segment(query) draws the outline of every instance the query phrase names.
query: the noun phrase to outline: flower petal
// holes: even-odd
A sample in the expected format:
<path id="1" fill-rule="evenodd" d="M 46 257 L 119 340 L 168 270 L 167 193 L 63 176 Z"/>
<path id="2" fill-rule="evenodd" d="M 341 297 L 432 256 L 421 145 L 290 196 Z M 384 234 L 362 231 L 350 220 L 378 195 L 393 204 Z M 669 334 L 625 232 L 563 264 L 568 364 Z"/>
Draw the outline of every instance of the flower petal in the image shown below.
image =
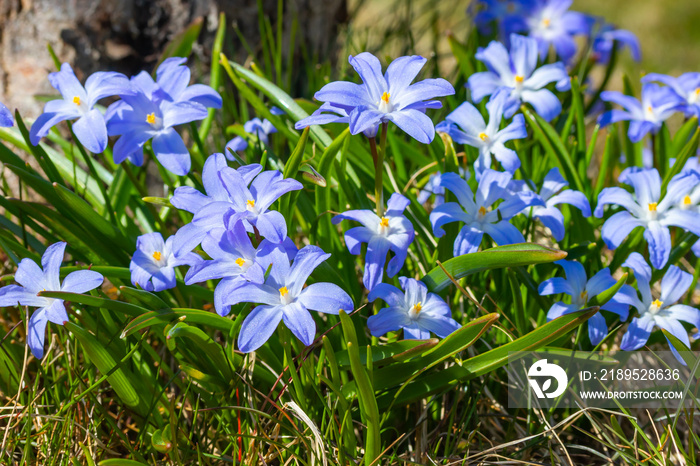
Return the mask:
<path id="1" fill-rule="evenodd" d="M 282 307 L 283 311 L 283 319 L 285 324 L 298 339 L 306 346 L 312 345 L 316 332 L 316 324 L 313 318 L 307 309 L 298 301 Z"/>
<path id="2" fill-rule="evenodd" d="M 27 334 L 27 343 L 30 348 L 32 353 L 35 358 L 40 359 L 44 356 L 44 345 L 46 329 L 46 325 L 48 321 L 48 317 L 45 308 L 38 308 L 32 315 L 28 323 Z"/>
<path id="3" fill-rule="evenodd" d="M 370 316 L 367 320 L 367 325 L 372 335 L 378 337 L 383 335 L 391 331 L 397 331 L 410 324 L 410 320 L 406 312 L 397 307 L 388 307 L 380 310 L 378 314 Z"/>
<path id="4" fill-rule="evenodd" d="M 647 241 L 650 261 L 654 268 L 659 269 L 663 268 L 667 262 L 669 258 L 672 245 L 671 240 L 670 232 L 668 228 L 663 226 L 657 221 L 648 222 L 647 228 L 644 233 L 644 237 Z"/>
<path id="5" fill-rule="evenodd" d="M 631 215 L 628 211 L 623 211 L 615 214 L 608 219 L 604 224 L 601 231 L 601 235 L 607 246 L 611 250 L 616 249 L 629 234 L 633 230 L 637 227 L 645 225 L 644 223 Z"/>
<path id="6" fill-rule="evenodd" d="M 90 270 L 80 270 L 72 272 L 66 276 L 61 287 L 61 291 L 76 293 L 85 293 L 101 286 L 105 278 L 100 273 Z"/>
<path id="7" fill-rule="evenodd" d="M 157 135 L 153 138 L 152 145 L 153 150 L 159 162 L 169 171 L 179 176 L 186 176 L 191 167 L 191 161 L 189 152 L 180 135 L 172 128 L 168 128 Z"/>
<path id="8" fill-rule="evenodd" d="M 255 307 L 242 323 L 238 339 L 238 346 L 240 351 L 247 353 L 254 351 L 264 344 L 270 337 L 277 327 L 283 316 L 283 306 L 276 306 L 263 305 Z"/>
<path id="9" fill-rule="evenodd" d="M 297 299 L 305 308 L 325 313 L 334 314 L 338 314 L 339 310 L 343 310 L 349 313 L 354 309 L 354 305 L 349 295 L 337 285 L 323 282 L 325 283 L 314 283 L 303 289 Z"/>
<path id="10" fill-rule="evenodd" d="M 73 125 L 73 130 L 76 136 L 83 146 L 93 153 L 99 153 L 103 152 L 107 145 L 108 140 L 106 124 L 103 116 L 98 109 L 93 109 L 77 120 Z"/>
<path id="11" fill-rule="evenodd" d="M 688 291 L 693 280 L 693 276 L 689 273 L 685 272 L 675 265 L 671 265 L 661 281 L 661 294 L 660 299 L 664 304 L 669 305 L 675 303 L 681 299 L 684 294 Z"/>
<path id="12" fill-rule="evenodd" d="M 632 351 L 640 348 L 646 344 L 655 323 L 653 316 L 646 314 L 639 318 L 635 317 L 628 327 L 627 331 L 624 335 L 620 344 L 620 349 L 624 351 Z"/>

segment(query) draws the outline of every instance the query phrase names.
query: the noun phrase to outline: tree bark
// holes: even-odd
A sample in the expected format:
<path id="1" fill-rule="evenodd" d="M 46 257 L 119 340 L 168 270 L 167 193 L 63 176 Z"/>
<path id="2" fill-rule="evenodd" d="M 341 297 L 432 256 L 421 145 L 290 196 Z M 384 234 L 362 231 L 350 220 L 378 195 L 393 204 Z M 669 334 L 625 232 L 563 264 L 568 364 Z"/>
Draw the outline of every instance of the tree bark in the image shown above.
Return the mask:
<path id="1" fill-rule="evenodd" d="M 219 12 L 226 13 L 228 44 L 234 48 L 227 53 L 238 60 L 246 59 L 246 54 L 231 26 L 236 23 L 248 43 L 255 47 L 260 43 L 257 0 L 0 0 L 0 100 L 10 108 L 18 108 L 23 116 L 33 118 L 40 114 L 43 104 L 34 97 L 41 94 L 56 95 L 46 76 L 56 69 L 46 46 L 50 43 L 61 61 L 70 63 L 81 81 L 97 70 L 119 71 L 131 76 L 143 69 L 151 71 L 168 42 L 197 18 L 203 18 L 203 28 L 194 52 L 207 64 L 210 60 L 211 47 L 217 26 Z M 338 26 L 347 20 L 346 0 L 284 0 L 285 36 L 289 35 L 292 15 L 299 21 L 296 51 L 302 46 L 321 60 L 331 56 L 336 49 L 336 37 Z M 274 26 L 277 20 L 277 0 L 262 0 L 263 10 Z"/>

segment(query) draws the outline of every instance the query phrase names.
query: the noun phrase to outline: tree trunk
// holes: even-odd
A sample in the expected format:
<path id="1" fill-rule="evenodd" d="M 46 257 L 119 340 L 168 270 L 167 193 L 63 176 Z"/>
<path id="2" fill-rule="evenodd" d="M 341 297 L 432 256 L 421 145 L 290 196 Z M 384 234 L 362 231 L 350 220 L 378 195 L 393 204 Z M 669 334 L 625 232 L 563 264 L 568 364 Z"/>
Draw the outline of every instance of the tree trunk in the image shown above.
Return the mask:
<path id="1" fill-rule="evenodd" d="M 231 26 L 237 24 L 246 40 L 252 47 L 260 43 L 257 0 L 0 0 L 0 100 L 10 108 L 18 108 L 23 115 L 34 119 L 41 111 L 43 104 L 34 97 L 39 94 L 56 94 L 47 79 L 47 74 L 56 69 L 45 45 L 51 44 L 61 61 L 70 63 L 81 81 L 95 71 L 104 70 L 119 71 L 131 76 L 143 69 L 150 71 L 168 42 L 197 18 L 203 18 L 203 26 L 195 51 L 207 64 L 210 59 L 211 47 L 217 26 L 219 12 L 225 12 L 228 24 L 227 35 L 234 50 L 227 53 L 236 59 L 243 60 L 246 54 Z M 296 13 L 299 23 L 296 41 L 298 47 L 304 47 L 321 60 L 330 56 L 336 49 L 336 35 L 338 26 L 347 20 L 346 0 L 284 0 L 285 34 L 289 34 L 292 12 Z M 262 0 L 263 9 L 273 25 L 277 24 L 277 0 Z"/>

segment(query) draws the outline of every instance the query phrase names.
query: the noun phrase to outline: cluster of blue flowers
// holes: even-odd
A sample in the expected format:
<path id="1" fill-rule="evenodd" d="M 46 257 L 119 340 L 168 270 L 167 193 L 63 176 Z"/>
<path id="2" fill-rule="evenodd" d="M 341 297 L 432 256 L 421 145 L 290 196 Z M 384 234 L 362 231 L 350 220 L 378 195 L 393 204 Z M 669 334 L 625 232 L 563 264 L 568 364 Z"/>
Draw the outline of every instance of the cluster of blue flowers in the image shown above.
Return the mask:
<path id="1" fill-rule="evenodd" d="M 559 94 L 572 88 L 568 70 L 578 52 L 576 35 L 589 38 L 594 63 L 608 64 L 616 44 L 628 47 L 638 61 L 640 48 L 634 35 L 570 10 L 571 0 L 481 0 L 476 5 L 476 24 L 483 32 L 497 26 L 500 39 L 480 48 L 476 57 L 488 70 L 470 75 L 466 85 L 471 101 L 465 101 L 435 127 L 426 111 L 443 107 L 438 98 L 456 94 L 452 84 L 441 78 L 414 82 L 427 60 L 417 55 L 394 59 L 383 74 L 380 60 L 366 52 L 348 58 L 362 82 L 331 81 L 314 95 L 322 104 L 315 113 L 295 123 L 297 129 L 328 123 L 347 123 L 351 133 L 369 137 L 376 157 L 375 137 L 392 123 L 420 143 L 431 144 L 436 130 L 450 136 L 454 142 L 475 148 L 478 154 L 471 167 L 461 167 L 458 173 L 433 173 L 417 197 L 420 204 L 431 205 L 429 218 L 435 238 L 445 236 L 444 226 L 452 222 L 461 225 L 452 247 L 455 256 L 477 252 L 487 236 L 496 246 L 526 242 L 517 217 L 541 221 L 556 242 L 564 240 L 567 228 L 561 205 L 575 207 L 583 217 L 591 217 L 591 204 L 584 193 L 571 189 L 557 167 L 550 170 L 539 187 L 522 172 L 520 158 L 510 142 L 527 138 L 525 112 L 529 106 L 547 122 L 563 112 Z M 257 304 L 243 322 L 237 341 L 240 351 L 253 352 L 269 339 L 281 320 L 304 345 L 313 344 L 317 326 L 309 310 L 332 314 L 356 308 L 350 296 L 336 284 L 315 281 L 305 286 L 316 269 L 331 256 L 316 246 L 296 247 L 283 214 L 271 208 L 283 195 L 302 189 L 302 183 L 256 164 L 228 166 L 251 142 L 267 146 L 276 130 L 270 121 L 254 118 L 243 125 L 246 137 L 238 136 L 206 160 L 202 173 L 203 192 L 185 184 L 176 189 L 170 201 L 175 208 L 192 213 L 192 220 L 165 241 L 159 232 L 140 235 L 130 266 L 132 284 L 156 293 L 176 286 L 176 267 L 189 266 L 183 281 L 188 285 L 219 279 L 214 292 L 214 310 L 224 317 L 239 303 Z M 190 172 L 189 151 L 174 126 L 205 118 L 208 108 L 221 108 L 221 97 L 207 85 L 191 84 L 184 58 L 171 58 L 160 64 L 154 81 L 145 71 L 129 79 L 118 73 L 94 73 L 82 86 L 67 63 L 48 78 L 64 98 L 49 102 L 30 130 L 34 145 L 58 122 L 72 119 L 74 136 L 92 153 L 104 152 L 110 136 L 121 136 L 113 146 L 114 162 L 143 163 L 146 142 L 161 165 L 178 176 Z M 370 303 L 381 298 L 388 306 L 367 320 L 373 336 L 403 329 L 405 338 L 445 337 L 459 328 L 447 303 L 414 278 L 399 276 L 400 289 L 383 281 L 400 274 L 416 234 L 407 212 L 411 202 L 403 193 L 394 192 L 384 206 L 380 181 L 376 210 L 349 210 L 333 216 L 332 224 L 356 222 L 343 235 L 351 255 L 361 255 L 365 246 L 363 282 Z M 671 227 L 700 236 L 700 171 L 694 158 L 664 187 L 656 168 L 628 167 L 617 180 L 634 188 L 608 187 L 599 192 L 594 217 L 607 217 L 600 233 L 606 246 L 614 251 L 635 228 L 642 227 L 653 268 L 666 268 L 671 252 Z M 689 288 L 693 276 L 670 264 L 661 283 L 661 294 L 654 300 L 650 285 L 652 269 L 636 251 L 621 265 L 633 271 L 638 289 L 626 284 L 600 308 L 625 322 L 632 306 L 638 311 L 621 342 L 623 351 L 644 346 L 654 326 L 665 329 L 689 345 L 688 333 L 679 320 L 700 327 L 700 310 L 676 303 Z M 689 73 L 677 78 L 652 73 L 644 78 L 641 101 L 611 90 L 600 93 L 600 100 L 625 108 L 608 110 L 598 117 L 600 126 L 629 121 L 629 141 L 637 142 L 659 131 L 664 121 L 678 111 L 688 117 L 700 115 L 700 73 Z M 34 355 L 41 358 L 46 322 L 63 323 L 68 319 L 63 301 L 40 296 L 42 291 L 86 292 L 100 286 L 103 277 L 91 271 L 72 272 L 60 285 L 58 278 L 65 242 L 49 246 L 42 261 L 43 270 L 26 258 L 19 265 L 15 284 L 0 289 L 0 305 L 20 304 L 39 307 L 30 320 L 28 341 Z M 608 267 L 588 277 L 581 262 L 557 261 L 567 277 L 552 277 L 539 284 L 540 295 L 569 295 L 549 308 L 548 320 L 585 308 L 591 299 L 617 284 Z M 609 331 L 604 314 L 598 313 L 589 320 L 588 334 L 593 346 L 602 343 Z M 109 96 L 121 97 L 103 112 L 95 104 Z M 12 125 L 12 116 L 3 105 L 0 109 L 0 125 Z M 488 123 L 476 105 L 487 98 Z M 545 62 L 552 49 L 559 62 Z M 445 202 L 446 190 L 455 201 Z M 700 256 L 700 242 L 692 250 Z M 379 178 L 384 166 L 376 163 Z"/>
<path id="2" fill-rule="evenodd" d="M 221 96 L 209 86 L 198 84 L 190 85 L 190 71 L 184 58 L 173 57 L 163 61 L 156 71 L 155 82 L 145 70 L 129 79 L 122 74 L 113 72 L 99 72 L 92 74 L 82 86 L 69 64 L 64 63 L 59 71 L 49 74 L 51 85 L 61 94 L 62 99 L 47 102 L 44 111 L 33 124 L 30 131 L 31 142 L 35 145 L 59 122 L 73 119 L 72 129 L 77 139 L 89 152 L 102 153 L 107 146 L 109 136 L 120 136 L 113 148 L 114 163 L 118 164 L 128 159 L 133 165 L 141 166 L 144 162 L 144 145 L 150 140 L 153 154 L 166 169 L 177 175 L 187 175 L 191 166 L 190 153 L 181 137 L 173 127 L 207 117 L 207 108 L 221 108 L 222 102 Z M 104 115 L 96 106 L 99 101 L 116 95 L 121 99 L 111 104 Z"/>

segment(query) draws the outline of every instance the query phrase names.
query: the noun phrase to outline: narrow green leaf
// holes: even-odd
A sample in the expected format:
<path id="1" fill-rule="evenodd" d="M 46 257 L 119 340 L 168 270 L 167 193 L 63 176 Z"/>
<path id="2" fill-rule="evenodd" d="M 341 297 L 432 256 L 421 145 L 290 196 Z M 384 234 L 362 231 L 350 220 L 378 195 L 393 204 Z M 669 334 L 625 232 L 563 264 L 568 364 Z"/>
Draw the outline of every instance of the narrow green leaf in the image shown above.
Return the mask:
<path id="1" fill-rule="evenodd" d="M 139 379 L 125 367 L 122 366 L 114 370 L 117 365 L 120 358 L 113 354 L 106 348 L 90 333 L 81 327 L 71 322 L 66 322 L 64 325 L 80 342 L 91 361 L 98 369 L 104 375 L 111 373 L 107 379 L 117 395 L 124 403 L 142 416 L 148 414 L 148 404 L 144 397 L 146 394 L 136 381 Z"/>
<path id="2" fill-rule="evenodd" d="M 619 280 L 611 287 L 597 295 L 591 298 L 588 302 L 588 307 L 600 307 L 607 303 L 620 289 L 625 283 L 628 277 L 628 273 L 623 273 Z"/>
<path id="3" fill-rule="evenodd" d="M 147 312 L 137 317 L 128 323 L 120 336 L 124 338 L 138 331 L 153 325 L 161 325 L 169 323 L 176 319 L 185 320 L 189 323 L 196 324 L 200 324 L 215 330 L 219 330 L 228 335 L 234 327 L 234 322 L 230 319 L 222 317 L 215 313 L 193 309 L 180 309 L 177 308 L 169 310 L 162 310 Z"/>
<path id="4" fill-rule="evenodd" d="M 552 262 L 565 258 L 566 252 L 531 243 L 500 246 L 474 253 L 460 256 L 447 260 L 442 265 L 453 278 L 458 279 L 474 273 L 496 268 L 513 267 Z M 427 285 L 429 290 L 435 292 L 441 290 L 453 283 L 440 267 L 435 267 L 421 280 Z"/>
<path id="5" fill-rule="evenodd" d="M 85 305 L 108 309 L 131 316 L 138 316 L 150 311 L 147 309 L 133 304 L 105 298 L 98 297 L 90 295 L 66 292 L 58 291 L 40 291 L 38 296 L 61 299 L 65 301 L 79 303 Z"/>
<path id="6" fill-rule="evenodd" d="M 539 327 L 528 334 L 513 341 L 471 358 L 463 361 L 461 365 L 455 365 L 436 373 L 425 374 L 418 378 L 406 388 L 397 396 L 397 391 L 392 391 L 378 398 L 378 404 L 383 409 L 392 404 L 401 405 L 409 403 L 434 393 L 446 390 L 450 387 L 463 382 L 488 373 L 508 363 L 509 352 L 518 352 L 533 351 L 544 347 L 549 343 L 558 339 L 570 332 L 599 311 L 596 307 L 564 315 Z"/>

